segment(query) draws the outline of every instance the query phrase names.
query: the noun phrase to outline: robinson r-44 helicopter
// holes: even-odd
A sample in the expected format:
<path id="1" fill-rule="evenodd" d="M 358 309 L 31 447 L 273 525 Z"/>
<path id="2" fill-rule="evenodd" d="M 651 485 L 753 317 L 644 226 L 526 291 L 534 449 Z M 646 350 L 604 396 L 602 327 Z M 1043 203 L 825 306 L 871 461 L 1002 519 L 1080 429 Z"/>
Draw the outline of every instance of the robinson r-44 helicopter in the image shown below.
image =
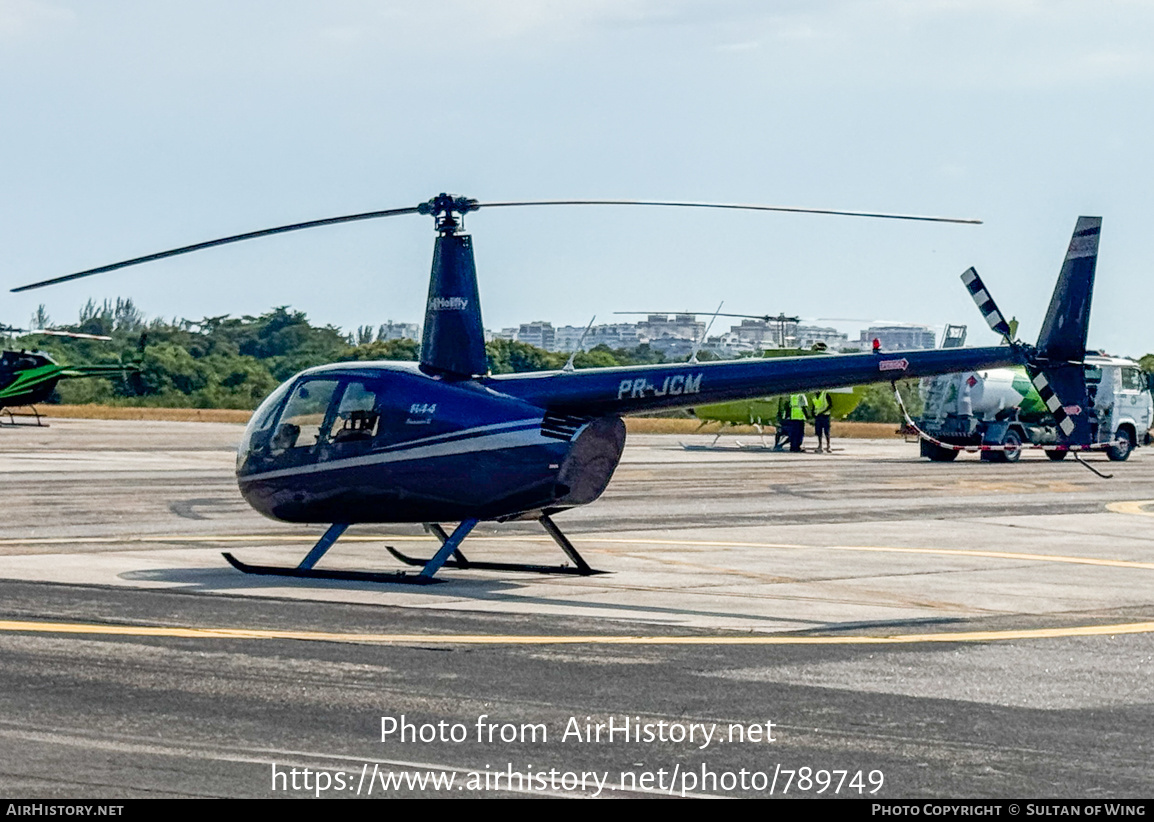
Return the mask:
<path id="1" fill-rule="evenodd" d="M 597 500 L 608 484 L 624 450 L 624 414 L 1018 364 L 1026 366 L 1072 449 L 1090 441 L 1085 415 L 1084 354 L 1101 219 L 1079 218 L 1037 346 L 1017 342 L 972 268 L 962 277 L 991 325 L 1009 344 L 986 347 L 620 367 L 502 375 L 488 374 L 472 238 L 463 232 L 462 216 L 480 208 L 569 204 L 693 206 L 968 222 L 958 220 L 784 207 L 629 201 L 480 202 L 443 193 L 420 205 L 281 226 L 178 248 L 13 289 L 21 291 L 224 244 L 317 226 L 407 214 L 431 215 L 435 220 L 436 236 L 419 362 L 340 363 L 307 369 L 281 385 L 254 412 L 238 449 L 237 476 L 241 494 L 260 513 L 285 522 L 329 524 L 325 534 L 297 567 L 255 566 L 224 554 L 231 564 L 245 573 L 416 584 L 430 584 L 443 567 L 586 575 L 596 574 L 551 519 L 556 513 Z M 392 574 L 318 569 L 315 565 L 351 523 L 423 523 L 442 543 L 432 557 L 419 559 L 388 550 L 420 572 Z M 464 539 L 480 521 L 507 521 L 536 518 L 567 555 L 572 565 L 549 566 L 471 561 L 460 551 Z M 440 525 L 458 523 L 449 534 Z"/>

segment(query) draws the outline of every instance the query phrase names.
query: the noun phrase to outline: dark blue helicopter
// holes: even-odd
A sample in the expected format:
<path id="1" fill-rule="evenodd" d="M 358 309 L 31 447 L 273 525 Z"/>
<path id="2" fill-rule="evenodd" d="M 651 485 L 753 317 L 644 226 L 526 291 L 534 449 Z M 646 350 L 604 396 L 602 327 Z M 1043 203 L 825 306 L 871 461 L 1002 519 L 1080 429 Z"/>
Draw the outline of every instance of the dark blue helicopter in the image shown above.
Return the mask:
<path id="1" fill-rule="evenodd" d="M 778 207 L 630 201 L 567 201 L 488 203 L 443 194 L 417 206 L 294 224 L 188 246 L 14 289 L 25 290 L 227 243 L 317 226 L 412 213 L 434 216 L 437 231 L 419 363 L 382 362 L 334 364 L 305 370 L 277 388 L 252 415 L 238 452 L 237 476 L 242 495 L 258 512 L 282 521 L 331 524 L 327 532 L 297 567 L 253 566 L 225 553 L 229 562 L 246 573 L 425 584 L 443 567 L 507 570 L 586 575 L 596 574 L 552 521 L 553 514 L 595 501 L 607 487 L 626 443 L 623 414 L 1018 364 L 1026 366 L 1070 442 L 1089 441 L 1089 423 L 1062 410 L 1088 407 L 1082 367 L 1101 219 L 1080 217 L 1037 346 L 1010 340 L 1010 329 L 972 268 L 962 277 L 992 328 L 1005 337 L 1006 346 L 623 367 L 493 376 L 488 373 L 472 241 L 462 230 L 462 215 L 482 207 L 577 204 L 669 205 L 809 212 L 907 219 L 945 219 Z M 440 539 L 441 546 L 430 559 L 415 559 L 388 548 L 402 562 L 422 567 L 418 574 L 317 570 L 316 563 L 351 523 L 420 522 Z M 478 522 L 529 519 L 538 519 L 573 564 L 549 566 L 471 561 L 460 551 L 461 543 Z M 450 535 L 440 527 L 441 522 L 459 522 Z"/>

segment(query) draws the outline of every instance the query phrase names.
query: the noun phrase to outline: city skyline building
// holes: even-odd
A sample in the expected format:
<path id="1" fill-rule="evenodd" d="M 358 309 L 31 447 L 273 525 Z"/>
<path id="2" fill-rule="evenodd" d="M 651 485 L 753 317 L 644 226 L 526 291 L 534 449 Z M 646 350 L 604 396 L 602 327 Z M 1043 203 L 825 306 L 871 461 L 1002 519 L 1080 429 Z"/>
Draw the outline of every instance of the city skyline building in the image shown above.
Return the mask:
<path id="1" fill-rule="evenodd" d="M 580 348 L 586 352 L 602 345 L 614 349 L 631 349 L 645 344 L 670 357 L 687 355 L 706 329 L 707 323 L 694 314 L 650 314 L 642 321 L 596 324 L 590 327 L 569 325 L 555 326 L 549 320 L 537 320 L 498 330 L 485 329 L 486 340 L 503 339 L 519 341 L 548 351 L 568 353 Z M 770 319 L 743 319 L 737 324 L 705 340 L 700 349 L 723 358 L 748 356 L 767 349 L 786 348 L 811 348 L 819 344 L 831 351 L 849 350 L 869 350 L 874 339 L 878 339 L 885 350 L 935 348 L 937 335 L 931 326 L 913 323 L 894 323 L 874 325 L 860 332 L 859 339 L 851 343 L 848 334 L 830 326 L 805 325 L 795 321 Z M 389 322 L 380 326 L 379 339 L 420 339 L 420 325 L 413 323 Z"/>

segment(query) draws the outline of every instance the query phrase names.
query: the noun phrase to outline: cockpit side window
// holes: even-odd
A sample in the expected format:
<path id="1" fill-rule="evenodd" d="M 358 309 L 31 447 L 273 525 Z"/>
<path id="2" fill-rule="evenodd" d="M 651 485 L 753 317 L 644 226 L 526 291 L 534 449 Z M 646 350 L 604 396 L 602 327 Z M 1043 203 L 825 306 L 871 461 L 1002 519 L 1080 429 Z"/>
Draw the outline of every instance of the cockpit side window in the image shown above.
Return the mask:
<path id="1" fill-rule="evenodd" d="M 378 394 L 381 390 L 380 385 L 353 380 L 345 383 L 337 410 L 329 426 L 328 439 L 334 443 L 369 441 L 376 435 L 380 419 L 380 413 L 378 409 Z"/>
<path id="2" fill-rule="evenodd" d="M 272 450 L 275 454 L 289 449 L 314 447 L 320 441 L 330 403 L 339 384 L 337 380 L 318 379 L 305 381 L 295 386 L 281 415 L 270 444 Z"/>

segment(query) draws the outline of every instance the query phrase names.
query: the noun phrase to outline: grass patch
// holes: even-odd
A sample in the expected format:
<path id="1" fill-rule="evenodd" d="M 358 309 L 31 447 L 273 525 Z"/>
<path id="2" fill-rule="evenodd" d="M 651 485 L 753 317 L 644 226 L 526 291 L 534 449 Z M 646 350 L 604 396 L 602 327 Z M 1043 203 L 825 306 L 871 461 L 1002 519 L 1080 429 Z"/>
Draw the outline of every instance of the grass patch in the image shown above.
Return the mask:
<path id="1" fill-rule="evenodd" d="M 246 423 L 251 415 L 252 411 L 231 409 L 172 408 L 93 405 L 40 405 L 36 407 L 42 416 L 54 418 L 125 420 L 182 421 L 224 422 L 229 423 Z"/>
<path id="2" fill-rule="evenodd" d="M 636 417 L 627 417 L 625 420 L 627 432 L 637 434 L 672 434 L 685 435 L 695 433 L 714 434 L 757 435 L 756 429 L 750 425 L 725 426 L 721 423 L 711 421 L 702 426 L 698 419 L 685 419 Z M 854 438 L 877 439 L 900 438 L 899 425 L 892 423 L 857 422 L 836 420 L 831 423 L 831 438 Z M 807 425 L 807 436 L 813 436 L 813 425 Z M 765 428 L 767 434 L 772 434 L 773 427 L 769 426 Z"/>

